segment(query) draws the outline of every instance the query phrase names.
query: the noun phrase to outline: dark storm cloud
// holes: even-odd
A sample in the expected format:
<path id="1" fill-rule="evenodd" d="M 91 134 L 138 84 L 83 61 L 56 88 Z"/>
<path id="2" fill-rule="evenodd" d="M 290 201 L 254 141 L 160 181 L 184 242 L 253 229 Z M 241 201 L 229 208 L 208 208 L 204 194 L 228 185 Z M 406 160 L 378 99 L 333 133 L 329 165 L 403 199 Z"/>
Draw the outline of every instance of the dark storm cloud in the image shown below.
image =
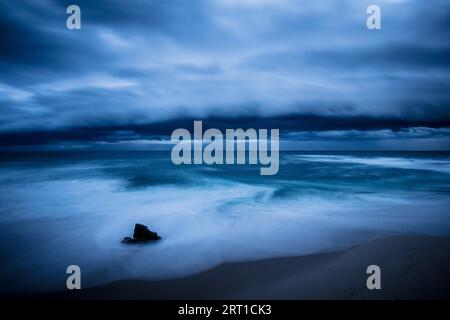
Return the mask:
<path id="1" fill-rule="evenodd" d="M 61 141 L 83 142 L 146 139 L 168 135 L 175 128 L 192 126 L 192 119 L 204 120 L 211 127 L 278 127 L 285 133 L 293 132 L 343 130 L 398 130 L 409 127 L 424 127 L 437 128 L 450 126 L 450 47 L 449 42 L 450 4 L 444 0 L 428 2 L 416 0 L 380 0 L 383 30 L 369 32 L 365 25 L 367 7 L 372 1 L 235 0 L 107 1 L 75 1 L 82 9 L 82 30 L 68 31 L 65 26 L 67 1 L 30 1 L 4 1 L 0 3 L 0 145 L 54 143 Z"/>
<path id="2" fill-rule="evenodd" d="M 402 133 L 400 137 L 407 138 L 408 133 L 415 138 L 419 137 L 418 132 L 427 133 L 420 137 L 430 137 L 434 134 L 445 133 L 444 137 L 448 137 L 450 131 L 446 129 L 438 129 L 447 123 L 439 121 L 408 121 L 400 119 L 393 119 L 365 117 L 325 117 L 310 115 L 291 115 L 287 116 L 266 118 L 245 116 L 233 118 L 211 117 L 203 122 L 203 129 L 216 128 L 224 131 L 228 128 L 281 128 L 282 137 L 287 139 L 304 138 L 352 138 L 363 137 L 365 129 L 371 132 L 382 132 L 388 131 Z M 77 143 L 86 143 L 98 141 L 104 141 L 108 142 L 134 140 L 159 140 L 163 139 L 170 140 L 170 136 L 174 128 L 185 128 L 192 131 L 195 118 L 178 118 L 170 120 L 139 125 L 122 125 L 108 126 L 99 122 L 95 125 L 60 130 L 27 132 L 13 132 L 0 135 L 0 145 L 24 145 L 49 144 L 64 140 L 70 140 Z M 403 129 L 418 126 L 426 129 L 416 130 Z M 383 138 L 370 134 L 364 137 Z"/>

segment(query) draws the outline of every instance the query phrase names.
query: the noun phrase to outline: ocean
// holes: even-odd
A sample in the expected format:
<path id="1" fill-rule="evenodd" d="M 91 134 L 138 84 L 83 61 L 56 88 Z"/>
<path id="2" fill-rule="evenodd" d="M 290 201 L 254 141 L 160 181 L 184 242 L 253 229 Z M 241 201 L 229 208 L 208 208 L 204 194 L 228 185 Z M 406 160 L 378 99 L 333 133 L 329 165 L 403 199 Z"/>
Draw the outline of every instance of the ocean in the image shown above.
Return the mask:
<path id="1" fill-rule="evenodd" d="M 245 261 L 277 257 L 304 255 L 339 250 L 380 237 L 399 234 L 450 235 L 450 153 L 440 152 L 281 152 L 279 174 L 272 176 L 260 176 L 260 165 L 172 165 L 169 152 L 73 152 L 2 153 L 0 160 L 0 294 L 60 292 L 66 289 L 66 267 L 75 264 L 81 267 L 83 288 L 123 279 L 165 279 L 186 276 L 214 267 L 224 262 Z M 163 237 L 160 241 L 143 245 L 125 245 L 120 242 L 126 236 L 132 236 L 134 223 L 143 223 Z"/>

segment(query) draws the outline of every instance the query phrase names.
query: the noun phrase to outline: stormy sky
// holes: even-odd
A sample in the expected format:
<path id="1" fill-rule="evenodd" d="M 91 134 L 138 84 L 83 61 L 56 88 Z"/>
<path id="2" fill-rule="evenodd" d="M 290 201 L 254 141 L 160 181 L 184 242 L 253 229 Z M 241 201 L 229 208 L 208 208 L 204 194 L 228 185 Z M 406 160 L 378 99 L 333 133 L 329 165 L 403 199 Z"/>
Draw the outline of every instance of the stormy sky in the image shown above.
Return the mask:
<path id="1" fill-rule="evenodd" d="M 446 0 L 178 0 L 89 1 L 22 0 L 23 1 L 0 1 L 0 149 L 52 148 L 135 149 L 160 148 L 174 129 L 182 127 L 192 129 L 192 120 L 203 120 L 205 127 L 232 128 L 280 128 L 285 149 L 330 150 L 450 150 L 450 3 Z M 368 30 L 366 26 L 366 9 L 371 3 L 381 6 L 382 30 Z M 81 7 L 81 30 L 67 30 L 66 25 L 66 7 L 75 3 Z"/>

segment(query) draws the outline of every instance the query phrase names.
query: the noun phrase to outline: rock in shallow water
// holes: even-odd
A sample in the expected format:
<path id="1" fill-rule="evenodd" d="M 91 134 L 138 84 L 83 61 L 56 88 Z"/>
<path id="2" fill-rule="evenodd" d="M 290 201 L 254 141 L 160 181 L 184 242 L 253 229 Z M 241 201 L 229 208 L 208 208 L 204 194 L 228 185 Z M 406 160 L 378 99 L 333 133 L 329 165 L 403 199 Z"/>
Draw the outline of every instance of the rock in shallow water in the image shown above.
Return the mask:
<path id="1" fill-rule="evenodd" d="M 125 237 L 122 241 L 122 243 L 128 244 L 129 243 L 140 243 L 150 241 L 160 240 L 162 238 L 155 232 L 153 232 L 149 230 L 147 226 L 140 224 L 135 224 L 134 235 L 133 233 L 133 238 L 129 237 Z"/>

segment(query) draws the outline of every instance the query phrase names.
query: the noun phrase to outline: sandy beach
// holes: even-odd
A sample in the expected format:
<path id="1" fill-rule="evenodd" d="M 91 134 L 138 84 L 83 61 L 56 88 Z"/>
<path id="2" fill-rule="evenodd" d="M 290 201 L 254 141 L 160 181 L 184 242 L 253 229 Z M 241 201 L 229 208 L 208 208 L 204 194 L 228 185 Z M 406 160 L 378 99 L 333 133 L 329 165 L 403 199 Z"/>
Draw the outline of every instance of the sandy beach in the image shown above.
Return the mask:
<path id="1" fill-rule="evenodd" d="M 318 254 L 298 257 L 278 258 L 249 262 L 227 263 L 201 273 L 183 278 L 161 281 L 150 281 L 135 280 L 119 281 L 96 287 L 50 295 L 52 298 L 75 299 L 446 299 L 450 298 L 450 238 L 421 236 L 393 236 L 376 240 L 338 252 Z M 366 268 L 373 263 L 381 267 L 381 290 L 367 290 L 366 285 L 367 276 Z"/>

